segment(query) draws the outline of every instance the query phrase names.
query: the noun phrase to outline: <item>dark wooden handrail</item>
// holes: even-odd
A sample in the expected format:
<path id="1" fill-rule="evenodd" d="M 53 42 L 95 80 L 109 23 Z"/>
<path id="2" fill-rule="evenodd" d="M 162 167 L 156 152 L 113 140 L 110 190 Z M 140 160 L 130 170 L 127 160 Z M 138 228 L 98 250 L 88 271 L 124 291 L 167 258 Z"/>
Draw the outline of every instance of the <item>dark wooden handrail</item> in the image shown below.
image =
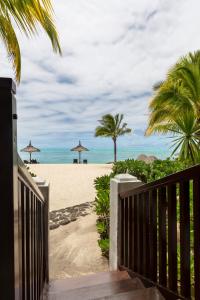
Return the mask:
<path id="1" fill-rule="evenodd" d="M 146 184 L 140 186 L 135 189 L 134 188 L 134 193 L 138 193 L 141 191 L 147 191 L 151 189 L 158 188 L 165 185 L 176 182 L 180 182 L 182 179 L 183 181 L 188 180 L 194 178 L 199 178 L 200 174 L 200 165 L 197 165 L 186 169 L 167 176 L 165 177 Z M 122 198 L 129 197 L 133 192 L 133 190 L 130 190 L 122 193 L 120 193 L 120 197 Z"/>
<path id="2" fill-rule="evenodd" d="M 40 190 L 35 182 L 31 176 L 22 160 L 18 154 L 18 176 L 21 177 L 21 180 L 27 183 L 28 183 L 29 186 L 34 192 L 38 197 L 39 200 L 44 202 L 45 200 Z"/>
<path id="3" fill-rule="evenodd" d="M 120 269 L 127 269 L 132 276 L 137 276 L 141 278 L 147 286 L 156 285 L 167 299 L 200 299 L 200 164 L 185 170 L 171 175 L 161 179 L 120 194 L 120 222 L 121 226 L 120 233 L 121 237 L 120 254 Z"/>
<path id="4" fill-rule="evenodd" d="M 48 186 L 38 187 L 24 165 L 17 153 L 17 124 L 16 101 L 15 94 L 17 89 L 11 78 L 0 78 L 0 110 L 1 114 L 0 121 L 0 299 L 5 300 L 40 300 L 44 299 L 45 286 L 48 282 Z"/>

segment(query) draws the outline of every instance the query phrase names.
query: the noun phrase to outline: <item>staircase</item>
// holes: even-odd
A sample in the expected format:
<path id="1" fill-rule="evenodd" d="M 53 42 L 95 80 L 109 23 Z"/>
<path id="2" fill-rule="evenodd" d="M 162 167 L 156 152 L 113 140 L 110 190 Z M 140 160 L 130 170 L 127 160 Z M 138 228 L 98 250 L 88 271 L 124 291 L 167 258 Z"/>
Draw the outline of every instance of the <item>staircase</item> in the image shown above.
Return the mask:
<path id="1" fill-rule="evenodd" d="M 137 278 L 131 279 L 126 271 L 120 272 L 111 272 L 99 273 L 92 275 L 87 276 L 83 276 L 79 278 L 73 278 L 61 280 L 54 281 L 50 283 L 50 285 L 47 299 L 50 300 L 93 300 L 104 300 L 108 299 L 125 300 L 164 300 L 164 299 L 156 288 L 153 287 L 149 288 L 145 288 L 141 281 Z"/>

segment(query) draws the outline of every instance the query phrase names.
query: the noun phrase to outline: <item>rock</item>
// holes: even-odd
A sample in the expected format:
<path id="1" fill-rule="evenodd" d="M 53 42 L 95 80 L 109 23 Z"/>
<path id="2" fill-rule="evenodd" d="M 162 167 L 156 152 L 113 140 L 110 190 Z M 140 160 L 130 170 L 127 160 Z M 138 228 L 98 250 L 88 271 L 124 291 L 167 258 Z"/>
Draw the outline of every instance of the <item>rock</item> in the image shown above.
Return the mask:
<path id="1" fill-rule="evenodd" d="M 80 215 L 83 216 L 85 216 L 89 214 L 90 213 L 84 212 Z"/>
<path id="2" fill-rule="evenodd" d="M 67 218 L 71 215 L 69 213 L 65 213 L 61 216 L 64 218 Z"/>
<path id="3" fill-rule="evenodd" d="M 57 228 L 61 225 L 57 223 L 52 223 L 54 224 L 50 224 L 49 228 L 51 229 L 49 230 L 52 230 Z"/>
<path id="4" fill-rule="evenodd" d="M 146 162 L 147 158 L 147 155 L 143 154 L 141 154 L 137 157 L 137 161 L 138 160 Z"/>
<path id="5" fill-rule="evenodd" d="M 56 222 L 60 220 L 60 216 L 58 216 L 53 219 L 51 220 L 54 222 Z"/>
<path id="6" fill-rule="evenodd" d="M 70 223 L 70 220 L 66 218 L 66 219 L 61 220 L 59 223 L 61 225 L 66 225 Z"/>
<path id="7" fill-rule="evenodd" d="M 137 159 L 137 160 L 144 161 L 146 163 L 151 163 L 159 159 L 157 157 L 152 155 L 150 156 L 144 155 L 146 154 L 142 154 L 138 156 Z"/>
<path id="8" fill-rule="evenodd" d="M 62 218 L 62 220 L 70 220 L 70 215 L 66 216 L 67 215 L 63 215 Z"/>
<path id="9" fill-rule="evenodd" d="M 56 217 L 56 213 L 54 212 L 50 212 L 49 217 L 50 219 L 54 219 Z"/>
<path id="10" fill-rule="evenodd" d="M 65 211 L 65 209 L 60 209 L 59 211 L 60 213 L 64 213 Z"/>
<path id="11" fill-rule="evenodd" d="M 70 221 L 73 222 L 77 220 L 77 219 L 76 215 L 71 215 Z"/>
<path id="12" fill-rule="evenodd" d="M 54 229 L 59 227 L 59 225 L 66 225 L 77 220 L 77 218 L 83 216 L 83 217 L 87 215 L 91 212 L 91 209 L 94 205 L 94 201 L 92 202 L 87 202 L 77 205 L 65 208 L 50 212 L 49 216 L 50 218 L 49 223 L 50 229 Z"/>

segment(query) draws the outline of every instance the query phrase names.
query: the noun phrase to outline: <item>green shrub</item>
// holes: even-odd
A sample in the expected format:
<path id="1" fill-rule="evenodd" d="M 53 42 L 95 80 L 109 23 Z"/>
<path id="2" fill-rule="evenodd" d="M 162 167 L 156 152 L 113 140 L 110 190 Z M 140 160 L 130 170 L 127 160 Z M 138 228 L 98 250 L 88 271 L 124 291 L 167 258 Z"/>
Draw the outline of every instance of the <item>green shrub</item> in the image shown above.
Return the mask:
<path id="1" fill-rule="evenodd" d="M 95 199 L 95 211 L 97 215 L 104 218 L 108 216 L 109 214 L 109 190 L 99 190 Z"/>
<path id="2" fill-rule="evenodd" d="M 145 182 L 146 183 L 148 179 L 150 171 L 150 165 L 145 163 L 145 162 L 132 159 L 127 159 L 129 160 L 121 161 L 114 163 L 112 171 L 112 176 L 114 176 L 118 174 L 127 173 L 128 173 L 136 177 L 143 182 Z"/>
<path id="3" fill-rule="evenodd" d="M 167 160 L 157 160 L 153 162 L 150 166 L 150 172 L 148 177 L 147 182 L 151 182 L 155 180 L 159 179 L 177 172 L 185 169 L 191 165 L 189 163 L 185 161 L 181 161 L 177 159 L 175 160 L 165 159 Z"/>
<path id="4" fill-rule="evenodd" d="M 103 239 L 108 238 L 109 234 L 109 216 L 108 218 L 102 219 L 98 219 L 97 222 L 97 230 L 100 235 L 101 238 Z"/>
<path id="5" fill-rule="evenodd" d="M 110 176 L 108 175 L 103 175 L 105 176 L 98 177 L 94 180 L 94 184 L 97 191 L 102 190 L 109 190 L 110 186 Z"/>
<path id="6" fill-rule="evenodd" d="M 95 206 L 95 211 L 98 217 L 97 222 L 97 230 L 100 236 L 100 238 L 98 242 L 101 249 L 103 255 L 107 257 L 108 257 L 109 253 L 109 215 L 110 201 L 109 197 L 110 189 L 110 176 L 106 175 L 105 176 L 99 177 L 95 179 L 94 183 L 97 193 L 97 195 L 95 199 L 95 203 L 94 208 Z"/>
<path id="7" fill-rule="evenodd" d="M 106 239 L 102 239 L 98 240 L 99 248 L 100 246 L 103 255 L 108 258 L 109 256 L 109 240 L 107 237 Z"/>
<path id="8" fill-rule="evenodd" d="M 110 179 L 118 174 L 124 173 L 128 173 L 136 177 L 145 183 L 153 181 L 182 170 L 190 166 L 189 162 L 185 162 L 178 160 L 172 160 L 168 159 L 164 160 L 157 160 L 150 164 L 145 163 L 145 162 L 132 159 L 128 159 L 128 160 L 116 162 L 113 166 L 112 173 L 109 177 L 108 175 L 97 177 L 94 182 L 97 193 L 95 200 L 95 211 L 98 216 L 97 223 L 97 230 L 100 236 L 98 243 L 104 256 L 108 257 L 109 253 L 109 207 Z"/>
<path id="9" fill-rule="evenodd" d="M 168 159 L 164 160 L 157 160 L 152 163 L 148 164 L 142 161 L 140 161 L 132 159 L 128 159 L 128 160 L 116 162 L 113 166 L 113 171 L 112 176 L 114 176 L 121 173 L 128 173 L 132 175 L 137 177 L 140 180 L 145 183 L 154 181 L 155 180 L 162 178 L 166 176 L 182 170 L 190 166 L 190 163 L 189 163 L 185 161 L 181 161 L 177 159 L 173 160 Z"/>

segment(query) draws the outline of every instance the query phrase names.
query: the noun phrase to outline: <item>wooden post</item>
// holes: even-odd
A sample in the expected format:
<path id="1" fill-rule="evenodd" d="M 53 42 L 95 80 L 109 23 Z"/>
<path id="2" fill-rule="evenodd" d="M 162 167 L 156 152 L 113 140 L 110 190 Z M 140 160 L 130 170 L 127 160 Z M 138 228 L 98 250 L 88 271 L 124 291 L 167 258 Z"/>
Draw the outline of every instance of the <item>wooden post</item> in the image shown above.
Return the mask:
<path id="1" fill-rule="evenodd" d="M 0 121 L 0 294 L 1 292 L 0 298 L 3 299 L 16 300 L 21 298 L 20 289 L 21 281 L 20 283 L 19 260 L 19 223 L 18 216 L 19 212 L 18 201 L 18 190 L 17 167 L 17 128 L 16 101 L 15 97 L 16 89 L 15 85 L 11 78 L 0 78 L 0 114 L 1 112 Z"/>
<path id="2" fill-rule="evenodd" d="M 44 273 L 45 271 L 45 281 L 47 285 L 49 282 L 49 196 L 50 190 L 49 183 L 45 181 L 40 178 L 38 180 L 37 176 L 36 178 L 33 178 L 41 192 L 44 198 L 44 237 L 45 253 L 44 260 L 45 264 L 44 269 L 45 267 Z"/>

